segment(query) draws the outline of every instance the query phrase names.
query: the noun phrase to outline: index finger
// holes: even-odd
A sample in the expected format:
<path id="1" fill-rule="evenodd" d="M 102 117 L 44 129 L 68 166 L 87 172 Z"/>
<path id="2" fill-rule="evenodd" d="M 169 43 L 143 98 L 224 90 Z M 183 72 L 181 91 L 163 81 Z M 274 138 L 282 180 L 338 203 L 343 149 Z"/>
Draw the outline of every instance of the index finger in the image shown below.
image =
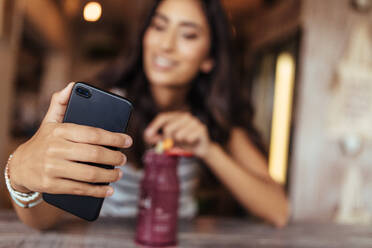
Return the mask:
<path id="1" fill-rule="evenodd" d="M 169 112 L 171 113 L 166 113 L 158 115 L 149 125 L 146 129 L 145 134 L 148 137 L 156 135 L 159 130 L 163 127 L 169 122 L 176 118 L 178 118 L 180 114 L 179 113 Z"/>
<path id="2" fill-rule="evenodd" d="M 57 127 L 55 131 L 57 136 L 60 136 L 67 140 L 74 142 L 107 146 L 121 148 L 127 148 L 131 146 L 133 142 L 132 143 L 132 138 L 128 135 L 121 133 L 112 132 L 99 128 L 88 126 L 81 125 L 70 123 L 64 123 Z"/>

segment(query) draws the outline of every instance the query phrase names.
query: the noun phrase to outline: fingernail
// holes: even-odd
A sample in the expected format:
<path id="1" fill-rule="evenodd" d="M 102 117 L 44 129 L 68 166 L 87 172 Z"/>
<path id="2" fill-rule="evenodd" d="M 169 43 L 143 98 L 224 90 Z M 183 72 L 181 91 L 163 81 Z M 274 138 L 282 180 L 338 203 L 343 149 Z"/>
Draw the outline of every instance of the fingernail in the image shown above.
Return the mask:
<path id="1" fill-rule="evenodd" d="M 132 145 L 132 139 L 130 138 L 126 138 L 125 142 L 125 146 L 129 147 L 130 146 Z"/>
<path id="2" fill-rule="evenodd" d="M 113 188 L 109 188 L 106 193 L 106 196 L 111 196 L 113 193 Z"/>
<path id="3" fill-rule="evenodd" d="M 125 165 L 127 161 L 127 157 L 123 154 L 123 161 L 121 165 L 122 166 L 124 166 Z"/>
<path id="4" fill-rule="evenodd" d="M 70 82 L 63 90 L 62 88 L 62 92 L 66 92 L 67 90 L 71 85 L 72 84 L 74 83 L 72 82 Z"/>
<path id="5" fill-rule="evenodd" d="M 118 179 L 119 181 L 122 177 L 123 175 L 123 173 L 120 169 L 119 173 L 119 177 Z"/>

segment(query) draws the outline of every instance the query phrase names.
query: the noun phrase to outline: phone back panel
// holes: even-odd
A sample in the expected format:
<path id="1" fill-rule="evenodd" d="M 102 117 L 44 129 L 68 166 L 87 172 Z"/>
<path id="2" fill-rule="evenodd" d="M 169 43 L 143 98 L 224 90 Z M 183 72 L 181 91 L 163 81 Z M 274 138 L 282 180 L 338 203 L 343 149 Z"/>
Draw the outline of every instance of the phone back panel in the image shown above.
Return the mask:
<path id="1" fill-rule="evenodd" d="M 113 132 L 125 133 L 130 116 L 132 108 L 131 102 L 123 98 L 81 82 L 79 82 L 74 85 L 65 114 L 64 122 L 90 126 L 101 128 Z M 87 196 L 70 195 L 62 194 L 53 194 L 43 193 L 43 198 L 46 202 L 75 215 L 89 221 L 92 221 L 98 218 L 104 199 Z M 83 87 L 84 89 L 88 89 L 90 93 L 90 97 L 85 97 L 78 93 L 77 91 L 79 87 Z M 114 167 L 107 165 L 88 163 L 87 164 L 113 170 Z M 106 186 L 108 183 L 104 183 Z"/>

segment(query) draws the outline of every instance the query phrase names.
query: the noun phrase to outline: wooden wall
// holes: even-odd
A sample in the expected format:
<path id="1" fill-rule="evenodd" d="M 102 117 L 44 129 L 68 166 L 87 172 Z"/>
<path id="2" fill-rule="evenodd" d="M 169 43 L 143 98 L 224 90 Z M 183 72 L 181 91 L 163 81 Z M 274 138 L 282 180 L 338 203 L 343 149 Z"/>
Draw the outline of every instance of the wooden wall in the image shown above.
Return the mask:
<path id="1" fill-rule="evenodd" d="M 338 142 L 329 137 L 326 125 L 329 113 L 328 105 L 332 96 L 330 86 L 335 77 L 337 66 L 344 54 L 352 31 L 359 22 L 369 22 L 372 36 L 372 12 L 366 13 L 358 13 L 350 7 L 350 0 L 303 0 L 301 12 L 303 32 L 300 67 L 297 115 L 295 130 L 291 190 L 292 214 L 294 220 L 314 220 L 327 221 L 332 220 L 339 201 L 341 184 L 344 176 L 347 163 L 340 150 Z M 362 194 L 366 205 L 372 213 L 372 179 L 372 161 L 371 157 L 372 145 L 367 142 L 364 146 L 364 151 L 352 162 L 359 165 L 362 169 L 364 185 Z"/>
<path id="2" fill-rule="evenodd" d="M 5 16 L 1 16 L 1 18 L 6 18 L 7 22 L 5 23 L 10 26 L 5 28 L 9 31 L 0 38 L 0 53 L 1 57 L 0 62 L 0 176 L 0 207 L 6 205 L 7 193 L 5 190 L 5 184 L 3 174 L 4 167 L 10 152 L 9 152 L 8 148 L 10 141 L 9 131 L 10 119 L 12 112 L 12 105 L 14 102 L 13 95 L 13 82 L 15 77 L 16 65 L 16 58 L 18 51 L 20 40 L 21 31 L 23 24 L 23 20 L 24 2 L 18 0 L 13 4 Z"/>

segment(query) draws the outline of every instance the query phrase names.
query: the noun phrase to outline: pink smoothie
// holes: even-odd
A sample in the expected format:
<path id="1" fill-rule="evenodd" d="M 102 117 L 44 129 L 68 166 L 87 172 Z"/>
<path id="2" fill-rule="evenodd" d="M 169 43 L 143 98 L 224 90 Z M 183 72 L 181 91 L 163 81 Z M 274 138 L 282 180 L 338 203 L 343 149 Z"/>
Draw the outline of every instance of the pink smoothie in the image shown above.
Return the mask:
<path id="1" fill-rule="evenodd" d="M 175 246 L 177 242 L 178 198 L 179 200 L 179 184 L 177 172 L 178 157 L 174 156 L 170 156 L 149 151 L 145 155 L 144 159 L 145 167 L 145 174 L 141 184 L 141 193 L 138 208 L 139 208 L 137 220 L 136 241 L 139 244 L 152 247 L 160 247 Z"/>

